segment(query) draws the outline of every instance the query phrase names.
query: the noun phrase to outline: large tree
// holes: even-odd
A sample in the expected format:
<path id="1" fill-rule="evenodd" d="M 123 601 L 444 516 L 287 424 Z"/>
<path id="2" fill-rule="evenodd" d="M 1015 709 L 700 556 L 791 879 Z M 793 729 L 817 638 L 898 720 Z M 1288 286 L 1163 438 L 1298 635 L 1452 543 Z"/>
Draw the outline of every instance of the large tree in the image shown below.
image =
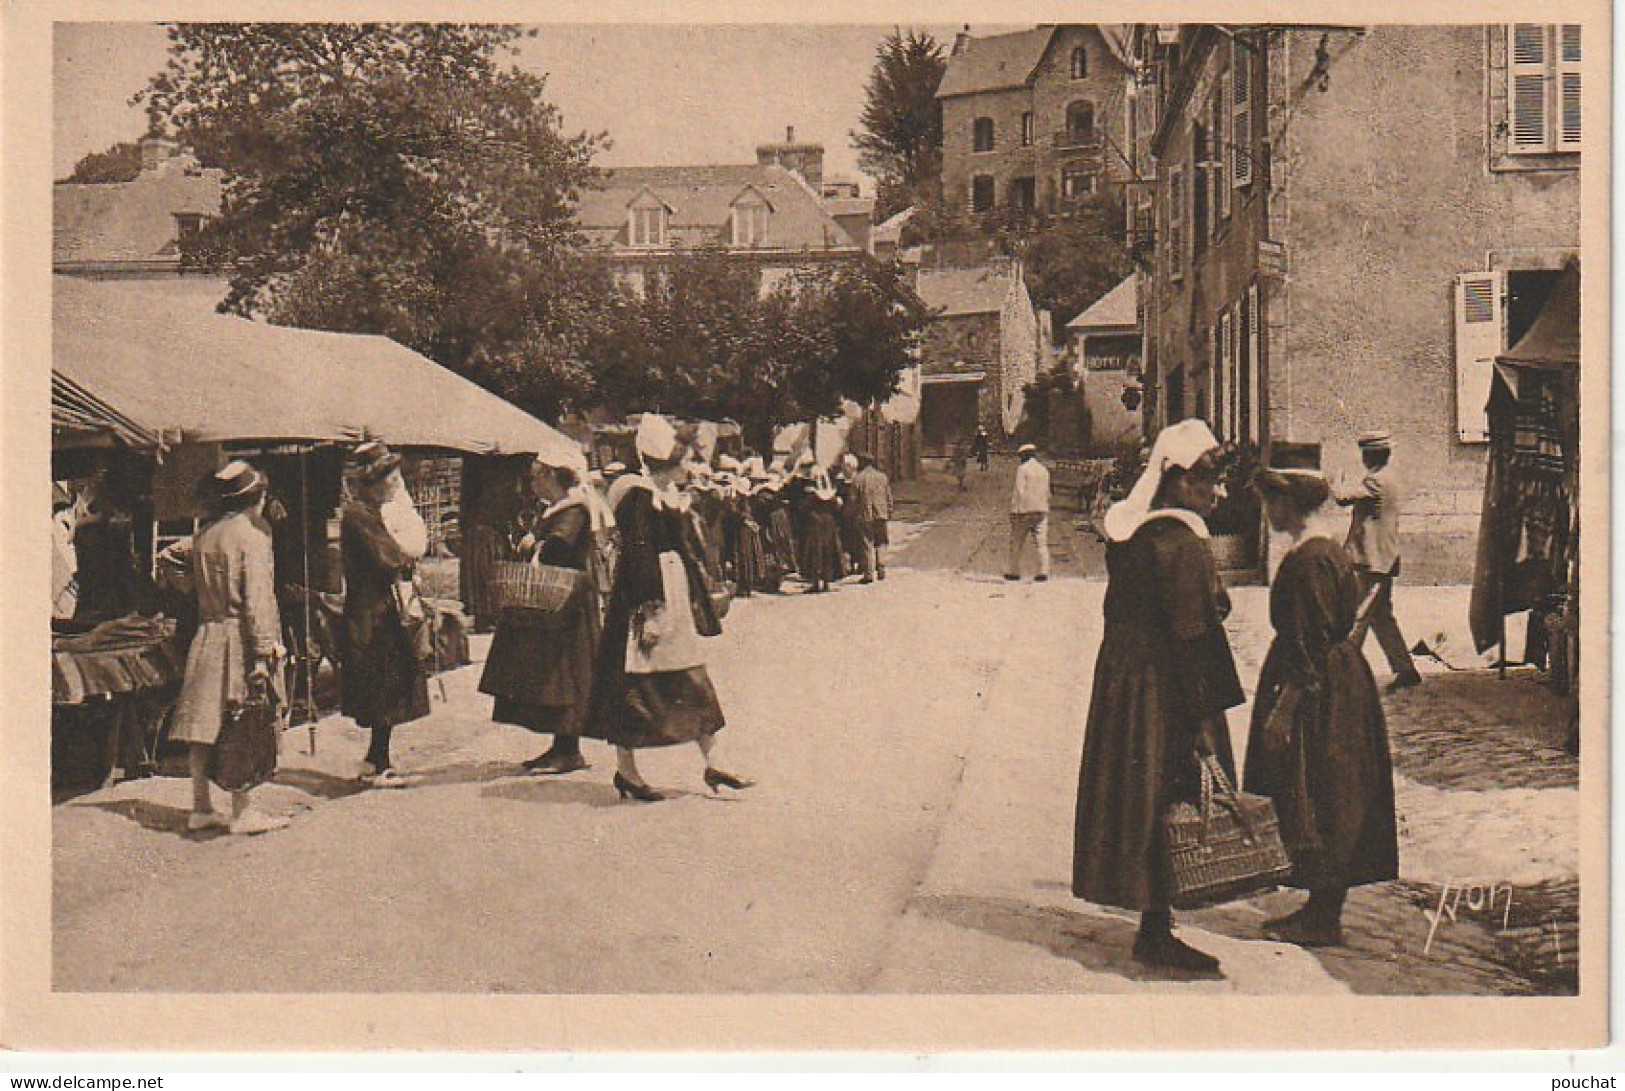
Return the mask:
<path id="1" fill-rule="evenodd" d="M 913 204 L 929 201 L 940 188 L 942 145 L 942 110 L 935 96 L 947 67 L 947 58 L 940 44 L 927 32 L 895 29 L 878 46 L 876 62 L 868 79 L 860 130 L 851 134 L 861 167 L 877 180 L 877 217 L 883 219 Z"/>
<path id="2" fill-rule="evenodd" d="M 104 151 L 89 153 L 78 160 L 69 176 L 61 181 L 78 184 L 98 184 L 121 183 L 132 181 L 141 173 L 141 153 L 139 145 L 134 142 L 119 142 Z"/>
<path id="3" fill-rule="evenodd" d="M 603 137 L 564 133 L 559 112 L 545 99 L 545 79 L 509 63 L 521 31 L 507 26 L 452 24 L 184 24 L 170 26 L 168 65 L 140 95 L 155 127 L 169 130 L 228 177 L 220 217 L 184 245 L 183 260 L 230 270 L 226 309 L 296 325 L 388 335 L 534 409 L 574 401 L 580 370 L 568 366 L 570 320 L 586 306 L 575 270 L 574 198 L 594 177 L 591 160 Z"/>
<path id="4" fill-rule="evenodd" d="M 1049 215 L 1017 210 L 1002 210 L 982 218 L 981 226 L 995 251 L 1022 259 L 1025 278 L 1036 307 L 1052 312 L 1057 337 L 1063 335 L 1065 324 L 1109 292 L 1134 270 L 1127 244 L 1122 203 L 1109 193 L 1088 199 L 1063 214 Z"/>
<path id="5" fill-rule="evenodd" d="M 752 446 L 765 450 L 776 426 L 835 414 L 845 399 L 869 405 L 893 394 L 927 316 L 893 269 L 871 262 L 846 262 L 798 272 L 763 291 L 759 272 L 721 249 L 701 249 L 678 256 L 638 287 L 621 286 L 585 347 L 596 400 L 618 411 L 656 409 L 687 417 L 738 420 Z"/>

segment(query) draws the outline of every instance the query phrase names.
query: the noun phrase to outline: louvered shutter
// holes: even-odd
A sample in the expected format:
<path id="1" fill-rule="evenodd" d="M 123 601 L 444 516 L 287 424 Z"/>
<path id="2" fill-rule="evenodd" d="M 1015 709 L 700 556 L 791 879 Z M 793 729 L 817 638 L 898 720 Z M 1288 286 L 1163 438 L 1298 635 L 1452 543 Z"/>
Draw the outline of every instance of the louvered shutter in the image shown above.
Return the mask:
<path id="1" fill-rule="evenodd" d="M 1231 182 L 1234 187 L 1248 186 L 1253 182 L 1251 86 L 1251 47 L 1238 40 L 1232 40 L 1231 88 L 1232 117 L 1229 161 L 1231 168 Z"/>
<path id="2" fill-rule="evenodd" d="M 1249 285 L 1246 304 L 1246 351 L 1247 371 L 1246 382 L 1248 410 L 1246 438 L 1259 443 L 1263 441 L 1260 372 L 1260 348 L 1262 317 L 1259 304 L 1259 293 L 1257 284 Z"/>
<path id="3" fill-rule="evenodd" d="M 1458 437 L 1462 443 L 1482 443 L 1488 440 L 1487 404 L 1491 393 L 1495 358 L 1503 349 L 1503 311 L 1504 275 L 1499 272 L 1478 272 L 1458 276 L 1455 290 L 1455 351 Z"/>
<path id="4" fill-rule="evenodd" d="M 1510 32 L 1508 73 L 1511 132 L 1510 151 L 1517 153 L 1545 153 L 1552 151 L 1549 99 L 1550 68 L 1547 26 L 1543 24 L 1514 24 Z"/>
<path id="5" fill-rule="evenodd" d="M 1177 280 L 1183 278 L 1184 268 L 1184 169 L 1175 167 L 1170 171 L 1168 190 L 1168 263 L 1170 279 Z"/>
<path id="6" fill-rule="evenodd" d="M 1579 151 L 1581 143 L 1581 25 L 1565 24 L 1558 27 L 1557 42 L 1557 119 L 1556 144 L 1559 151 Z"/>
<path id="7" fill-rule="evenodd" d="M 1234 331 L 1234 313 L 1227 308 L 1221 315 L 1220 328 L 1220 365 L 1221 375 L 1219 380 L 1223 399 L 1223 411 L 1224 439 L 1234 440 L 1239 436 Z"/>
<path id="8" fill-rule="evenodd" d="M 1231 215 L 1232 189 L 1228 175 L 1235 137 L 1231 127 L 1232 116 L 1227 101 L 1228 95 L 1228 80 L 1221 80 L 1214 90 L 1211 110 L 1213 138 L 1213 168 L 1210 175 L 1216 198 L 1218 217 L 1227 218 Z"/>

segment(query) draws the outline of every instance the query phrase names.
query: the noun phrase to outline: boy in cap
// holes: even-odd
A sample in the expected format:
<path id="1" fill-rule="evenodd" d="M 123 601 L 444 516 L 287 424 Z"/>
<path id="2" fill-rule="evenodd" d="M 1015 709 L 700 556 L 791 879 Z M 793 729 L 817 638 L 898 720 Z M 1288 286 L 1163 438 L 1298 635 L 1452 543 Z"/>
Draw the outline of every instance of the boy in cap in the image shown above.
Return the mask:
<path id="1" fill-rule="evenodd" d="M 1421 679 L 1393 613 L 1392 600 L 1393 582 L 1400 572 L 1399 522 L 1404 496 L 1391 465 L 1392 441 L 1387 431 L 1363 432 L 1357 439 L 1366 473 L 1358 484 L 1339 489 L 1337 503 L 1353 509 L 1346 547 L 1361 579 L 1363 596 L 1373 587 L 1380 589 L 1370 608 L 1370 630 L 1374 632 L 1395 676 L 1388 689 L 1392 691 L 1418 685 Z"/>

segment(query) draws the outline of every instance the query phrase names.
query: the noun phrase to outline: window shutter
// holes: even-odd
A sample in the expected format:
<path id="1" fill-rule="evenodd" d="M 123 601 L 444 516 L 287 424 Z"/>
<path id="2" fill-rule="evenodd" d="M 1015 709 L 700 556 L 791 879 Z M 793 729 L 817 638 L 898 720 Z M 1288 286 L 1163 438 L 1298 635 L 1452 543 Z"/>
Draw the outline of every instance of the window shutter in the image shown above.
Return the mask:
<path id="1" fill-rule="evenodd" d="M 1168 261 L 1170 279 L 1177 280 L 1183 278 L 1184 250 L 1183 222 L 1184 218 L 1184 178 L 1183 167 L 1170 170 L 1168 193 Z"/>
<path id="2" fill-rule="evenodd" d="M 1222 418 L 1224 439 L 1235 440 L 1238 432 L 1237 421 L 1237 394 L 1235 380 L 1234 314 L 1227 308 L 1221 315 L 1220 326 L 1220 373 L 1219 382 L 1223 401 Z"/>
<path id="3" fill-rule="evenodd" d="M 1248 406 L 1246 438 L 1261 444 L 1263 439 L 1261 424 L 1262 420 L 1260 372 L 1260 349 L 1262 316 L 1260 312 L 1258 286 L 1254 284 L 1249 286 L 1246 303 L 1246 319 L 1247 402 Z"/>
<path id="4" fill-rule="evenodd" d="M 1550 71 L 1547 26 L 1543 24 L 1513 24 L 1509 36 L 1509 95 L 1511 122 L 1511 152 L 1525 154 L 1551 152 L 1549 97 Z"/>
<path id="5" fill-rule="evenodd" d="M 1488 441 L 1487 405 L 1491 391 L 1495 358 L 1503 349 L 1503 316 L 1504 274 L 1497 272 L 1479 272 L 1458 276 L 1455 287 L 1456 377 L 1458 438 L 1462 443 L 1483 443 Z"/>
<path id="6" fill-rule="evenodd" d="M 1232 114 L 1229 162 L 1231 166 L 1231 180 L 1234 187 L 1248 186 L 1253 182 L 1251 83 L 1251 48 L 1238 40 L 1232 40 L 1231 90 Z"/>
<path id="7" fill-rule="evenodd" d="M 1557 57 L 1558 123 L 1556 137 L 1557 151 L 1579 151 L 1581 143 L 1581 25 L 1565 24 L 1558 27 Z"/>
<path id="8" fill-rule="evenodd" d="M 1231 215 L 1232 189 L 1227 168 L 1231 160 L 1235 136 L 1230 123 L 1233 119 L 1225 101 L 1227 80 L 1220 78 L 1213 92 L 1211 113 L 1213 138 L 1211 179 L 1217 206 L 1218 217 L 1227 218 Z"/>

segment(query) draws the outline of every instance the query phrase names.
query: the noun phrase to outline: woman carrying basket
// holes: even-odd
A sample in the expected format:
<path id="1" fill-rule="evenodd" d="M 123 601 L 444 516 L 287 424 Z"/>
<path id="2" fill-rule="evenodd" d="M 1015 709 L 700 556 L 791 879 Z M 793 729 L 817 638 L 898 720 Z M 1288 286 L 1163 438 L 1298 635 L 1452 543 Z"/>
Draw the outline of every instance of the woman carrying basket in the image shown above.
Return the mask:
<path id="1" fill-rule="evenodd" d="M 1397 878 L 1398 850 L 1392 768 L 1385 719 L 1376 683 L 1357 636 L 1361 584 L 1347 552 L 1314 522 L 1331 493 L 1320 472 L 1281 452 L 1273 466 L 1259 473 L 1256 484 L 1272 527 L 1292 540 L 1270 588 L 1270 613 L 1275 635 L 1260 675 L 1247 751 L 1246 788 L 1274 800 L 1293 869 L 1292 884 L 1310 891 L 1307 903 L 1295 912 L 1264 924 L 1270 937 L 1305 946 L 1329 946 L 1341 943 L 1341 914 L 1348 887 Z"/>
<path id="2" fill-rule="evenodd" d="M 580 747 L 581 728 L 588 704 L 601 625 L 598 582 L 590 576 L 603 516 L 574 469 L 549 466 L 539 461 L 532 466 L 531 487 L 543 509 L 519 545 L 524 560 L 544 569 L 580 574 L 567 579 L 574 585 L 557 606 L 503 605 L 479 689 L 495 698 L 493 720 L 552 737 L 551 747 L 523 764 L 539 774 L 560 775 L 588 768 Z"/>
<path id="3" fill-rule="evenodd" d="M 1125 500 L 1113 506 L 1102 523 L 1108 540 L 1104 636 L 1095 666 L 1076 811 L 1073 893 L 1081 899 L 1141 913 L 1132 956 L 1141 964 L 1199 974 L 1217 973 L 1219 961 L 1174 937 L 1169 876 L 1164 864 L 1163 821 L 1171 805 L 1200 798 L 1200 757 L 1213 757 L 1234 784 L 1233 762 L 1224 713 L 1245 700 L 1222 623 L 1229 606 L 1208 547 L 1205 519 L 1218 498 L 1217 442 L 1204 422 L 1192 419 L 1167 427 L 1157 438 L 1146 470 Z"/>

